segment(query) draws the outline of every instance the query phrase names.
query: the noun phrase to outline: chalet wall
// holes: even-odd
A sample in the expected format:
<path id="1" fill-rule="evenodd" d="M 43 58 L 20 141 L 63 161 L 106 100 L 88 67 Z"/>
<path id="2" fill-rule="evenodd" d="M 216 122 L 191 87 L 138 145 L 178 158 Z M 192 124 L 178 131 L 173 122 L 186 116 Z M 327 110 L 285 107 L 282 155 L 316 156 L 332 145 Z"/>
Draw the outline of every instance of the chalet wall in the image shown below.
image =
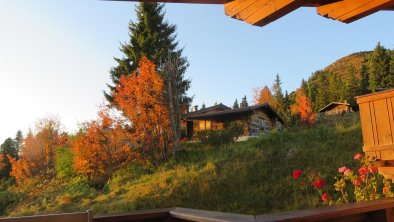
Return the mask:
<path id="1" fill-rule="evenodd" d="M 351 107 L 350 107 L 346 105 L 338 105 L 336 106 L 332 109 L 325 112 L 326 115 L 337 115 L 347 112 L 352 112 L 352 111 Z"/>

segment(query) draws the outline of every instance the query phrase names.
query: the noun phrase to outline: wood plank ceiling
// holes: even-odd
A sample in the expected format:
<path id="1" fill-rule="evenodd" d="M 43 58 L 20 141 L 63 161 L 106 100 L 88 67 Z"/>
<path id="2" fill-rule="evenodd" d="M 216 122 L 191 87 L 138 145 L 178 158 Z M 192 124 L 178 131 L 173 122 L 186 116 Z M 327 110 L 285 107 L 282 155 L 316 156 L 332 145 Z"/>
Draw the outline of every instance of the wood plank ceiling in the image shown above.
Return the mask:
<path id="1" fill-rule="evenodd" d="M 317 13 L 322 16 L 346 23 L 350 23 L 364 17 L 382 10 L 394 10 L 394 0 L 114 0 L 117 1 L 132 1 L 155 2 L 187 3 L 208 4 L 224 4 L 224 10 L 225 14 L 233 18 L 244 21 L 250 24 L 258 26 L 263 26 L 268 24 L 301 7 L 316 7 Z"/>

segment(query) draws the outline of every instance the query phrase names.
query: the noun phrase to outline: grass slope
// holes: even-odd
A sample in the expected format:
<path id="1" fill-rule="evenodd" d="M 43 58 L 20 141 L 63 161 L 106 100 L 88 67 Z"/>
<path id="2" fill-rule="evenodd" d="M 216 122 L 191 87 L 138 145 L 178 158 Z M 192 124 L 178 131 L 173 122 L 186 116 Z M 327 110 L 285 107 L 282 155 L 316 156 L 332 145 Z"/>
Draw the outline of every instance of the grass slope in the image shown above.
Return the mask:
<path id="1" fill-rule="evenodd" d="M 92 209 L 95 214 L 104 214 L 125 212 L 145 209 L 171 207 L 175 206 L 208 210 L 249 214 L 259 214 L 313 207 L 317 204 L 312 198 L 313 194 L 302 192 L 294 186 L 294 182 L 291 176 L 294 169 L 311 170 L 319 171 L 326 178 L 337 175 L 337 169 L 343 165 L 351 166 L 353 162 L 352 157 L 357 152 L 361 152 L 362 139 L 360 126 L 356 117 L 351 116 L 344 119 L 325 120 L 315 127 L 306 129 L 296 129 L 276 133 L 242 142 L 220 147 L 204 147 L 197 143 L 186 144 L 177 157 L 158 169 L 153 169 L 147 166 L 139 165 L 131 165 L 116 172 L 103 190 L 98 191 L 90 187 L 85 179 L 81 178 L 43 180 L 43 178 L 34 178 L 29 188 L 20 193 L 20 201 L 7 209 L 7 215 L 23 215 L 41 213 L 64 212 Z M 21 188 L 12 188 L 16 191 Z M 327 184 L 333 184 L 332 180 Z"/>

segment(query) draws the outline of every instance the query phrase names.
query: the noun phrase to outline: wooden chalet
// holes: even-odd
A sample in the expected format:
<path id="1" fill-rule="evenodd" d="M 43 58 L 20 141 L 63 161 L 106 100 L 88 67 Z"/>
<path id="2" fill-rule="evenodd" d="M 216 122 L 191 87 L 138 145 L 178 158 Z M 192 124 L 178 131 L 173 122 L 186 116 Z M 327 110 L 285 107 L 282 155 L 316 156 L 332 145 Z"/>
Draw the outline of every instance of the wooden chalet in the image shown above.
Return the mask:
<path id="1" fill-rule="evenodd" d="M 258 26 L 264 26 L 302 7 L 315 7 L 318 15 L 345 23 L 350 23 L 357 20 L 382 10 L 394 10 L 394 0 L 114 0 L 117 1 L 129 1 L 152 2 L 190 3 L 207 4 L 223 4 L 225 14 L 230 17 L 236 19 L 241 20 L 247 23 Z"/>
<path id="2" fill-rule="evenodd" d="M 331 102 L 326 106 L 319 110 L 319 113 L 323 113 L 328 116 L 336 115 L 340 115 L 351 112 L 354 112 L 358 110 L 358 108 L 347 103 L 335 102 Z"/>
<path id="3" fill-rule="evenodd" d="M 267 103 L 263 103 L 263 104 L 251 106 L 244 105 L 239 108 L 232 109 L 222 104 L 217 105 L 198 110 L 187 114 L 183 117 L 183 127 L 186 131 L 187 137 L 191 138 L 195 137 L 197 132 L 208 130 L 222 130 L 229 126 L 232 123 L 237 122 L 243 129 L 243 136 L 254 136 L 268 132 L 274 128 L 282 128 L 284 123 L 282 119 Z"/>

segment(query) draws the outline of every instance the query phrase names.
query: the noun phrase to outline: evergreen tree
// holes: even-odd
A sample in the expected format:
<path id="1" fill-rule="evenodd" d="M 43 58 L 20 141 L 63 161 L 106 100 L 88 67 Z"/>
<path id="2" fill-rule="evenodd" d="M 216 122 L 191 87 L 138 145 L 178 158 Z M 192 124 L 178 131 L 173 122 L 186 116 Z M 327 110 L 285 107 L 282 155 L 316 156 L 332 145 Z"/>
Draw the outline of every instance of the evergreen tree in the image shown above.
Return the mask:
<path id="1" fill-rule="evenodd" d="M 21 130 L 18 130 L 16 136 L 14 140 L 15 142 L 15 146 L 17 150 L 18 152 L 23 141 L 23 135 Z"/>
<path id="2" fill-rule="evenodd" d="M 391 51 L 390 65 L 389 86 L 392 88 L 394 88 L 394 49 L 392 50 Z"/>
<path id="3" fill-rule="evenodd" d="M 311 98 L 312 103 L 316 103 L 315 104 L 313 108 L 314 111 L 320 110 L 321 108 L 325 106 L 330 102 L 329 100 L 329 96 L 327 86 L 328 81 L 326 72 L 322 71 L 318 71 L 315 75 L 317 75 L 316 84 L 316 95 L 314 100 L 312 99 Z"/>
<path id="4" fill-rule="evenodd" d="M 347 79 L 345 83 L 346 101 L 350 104 L 355 105 L 356 103 L 355 99 L 354 98 L 356 95 L 358 91 L 358 82 L 355 76 L 355 71 L 356 73 L 355 67 L 351 65 L 352 66 L 349 66 L 347 73 Z"/>
<path id="5" fill-rule="evenodd" d="M 365 62 L 361 64 L 360 75 L 359 90 L 359 94 L 361 95 L 365 94 L 369 92 L 368 88 L 369 84 L 369 78 L 368 69 Z"/>
<path id="6" fill-rule="evenodd" d="M 390 87 L 389 67 L 390 59 L 390 58 L 386 49 L 378 43 L 374 50 L 373 51 L 370 55 L 369 60 L 369 89 L 373 92 L 377 91 L 376 90 L 376 89 L 381 88 Z"/>
<path id="7" fill-rule="evenodd" d="M 205 109 L 206 107 L 205 103 L 203 103 L 201 107 L 201 109 Z"/>
<path id="8" fill-rule="evenodd" d="M 247 101 L 246 94 L 242 99 L 242 101 L 240 105 L 241 108 L 246 107 L 248 107 L 248 102 Z"/>
<path id="9" fill-rule="evenodd" d="M 278 113 L 283 115 L 284 111 L 285 111 L 284 98 L 284 97 L 281 86 L 282 82 L 281 82 L 279 74 L 277 74 L 275 78 L 274 83 L 272 87 L 273 96 L 274 100 L 274 107 L 277 111 Z"/>
<path id="10" fill-rule="evenodd" d="M 4 166 L 0 171 L 0 178 L 3 177 L 8 177 L 11 170 L 11 165 L 10 161 L 7 156 L 8 155 L 9 155 L 14 158 L 17 158 L 18 156 L 18 150 L 16 149 L 15 142 L 12 138 L 7 138 L 0 147 L 0 155 L 2 155 L 1 159 L 3 160 L 3 163 L 0 163 L 0 164 L 4 164 Z"/>
<path id="11" fill-rule="evenodd" d="M 236 98 L 235 101 L 233 105 L 233 109 L 235 109 L 239 108 L 239 104 Z"/>
<path id="12" fill-rule="evenodd" d="M 186 58 L 181 56 L 182 50 L 178 48 L 178 43 L 176 40 L 176 26 L 168 24 L 164 19 L 164 12 L 163 10 L 164 4 L 156 3 L 141 2 L 136 9 L 137 18 L 137 22 L 130 21 L 129 26 L 129 32 L 130 40 L 128 43 L 122 44 L 120 48 L 124 55 L 124 58 L 114 58 L 118 65 L 110 70 L 110 74 L 113 84 L 119 84 L 121 75 L 128 75 L 137 70 L 138 63 L 141 58 L 145 56 L 156 65 L 160 75 L 166 75 L 167 73 L 161 69 L 165 66 L 167 61 L 166 59 L 169 52 L 171 53 L 172 57 L 176 57 L 178 71 L 178 80 L 177 87 L 179 87 L 180 97 L 183 102 L 185 99 L 190 100 L 186 95 L 186 91 L 190 88 L 190 80 L 184 80 L 184 74 L 188 65 Z M 112 92 L 116 87 L 109 85 L 110 93 L 104 93 L 107 100 L 111 103 L 113 102 Z M 163 79 L 167 80 L 166 76 L 163 76 Z"/>

